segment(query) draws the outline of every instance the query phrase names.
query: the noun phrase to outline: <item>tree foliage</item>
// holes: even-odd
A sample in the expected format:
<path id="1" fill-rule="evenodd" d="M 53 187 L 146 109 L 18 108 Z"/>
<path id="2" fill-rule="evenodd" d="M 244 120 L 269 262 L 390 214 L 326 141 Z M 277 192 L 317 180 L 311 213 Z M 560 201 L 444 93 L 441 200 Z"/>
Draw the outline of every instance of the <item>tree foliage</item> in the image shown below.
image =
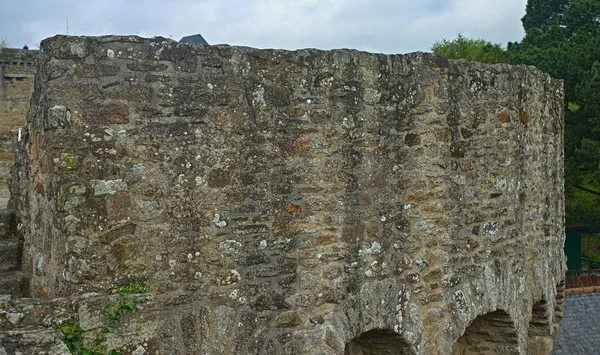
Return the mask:
<path id="1" fill-rule="evenodd" d="M 452 59 L 465 59 L 469 61 L 475 61 L 493 64 L 496 63 L 503 63 L 507 62 L 507 59 L 505 51 L 500 44 L 493 43 L 480 39 L 471 39 L 458 34 L 457 39 L 451 40 L 443 39 L 434 43 L 431 50 L 436 54 Z"/>
<path id="2" fill-rule="evenodd" d="M 553 21 L 557 20 L 557 16 L 563 13 L 571 0 L 529 0 L 526 7 L 526 14 L 522 19 L 523 26 L 526 31 L 532 28 L 541 28 L 550 25 Z"/>
<path id="3" fill-rule="evenodd" d="M 508 43 L 508 55 L 510 63 L 534 65 L 556 77 L 564 80 L 566 105 L 570 109 L 566 110 L 565 151 L 565 177 L 567 224 L 587 224 L 600 226 L 600 0 L 528 0 L 527 13 L 522 20 L 526 33 L 521 43 Z"/>

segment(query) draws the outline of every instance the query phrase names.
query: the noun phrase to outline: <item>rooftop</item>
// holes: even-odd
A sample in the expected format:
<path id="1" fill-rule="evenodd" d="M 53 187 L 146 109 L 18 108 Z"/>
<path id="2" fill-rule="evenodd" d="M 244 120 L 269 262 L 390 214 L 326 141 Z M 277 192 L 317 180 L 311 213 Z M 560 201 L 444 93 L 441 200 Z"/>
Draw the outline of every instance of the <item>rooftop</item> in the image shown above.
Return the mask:
<path id="1" fill-rule="evenodd" d="M 191 44 L 209 45 L 208 44 L 208 43 L 203 37 L 201 34 L 195 34 L 197 35 L 192 35 L 183 37 L 180 41 L 180 43 Z"/>
<path id="2" fill-rule="evenodd" d="M 0 63 L 21 63 L 34 64 L 39 52 L 38 50 L 29 50 L 13 48 L 2 48 L 0 51 Z"/>
<path id="3" fill-rule="evenodd" d="M 564 355 L 593 354 L 597 353 L 600 348 L 600 334 L 597 329 L 600 329 L 600 293 L 595 292 L 591 293 L 576 294 L 572 293 L 566 295 L 564 303 L 564 317 L 560 323 L 559 334 L 554 346 L 554 355 Z"/>

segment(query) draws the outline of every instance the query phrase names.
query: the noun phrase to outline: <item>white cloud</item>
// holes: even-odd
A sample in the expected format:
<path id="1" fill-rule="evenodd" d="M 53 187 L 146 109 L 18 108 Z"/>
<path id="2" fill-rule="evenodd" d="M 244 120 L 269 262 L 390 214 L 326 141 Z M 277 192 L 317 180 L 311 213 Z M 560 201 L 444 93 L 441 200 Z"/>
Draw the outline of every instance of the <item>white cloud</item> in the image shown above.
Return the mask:
<path id="1" fill-rule="evenodd" d="M 307 47 L 315 47 L 324 49 L 346 47 L 378 52 L 395 53 L 418 50 L 428 50 L 433 42 L 442 38 L 453 38 L 458 33 L 502 43 L 520 40 L 523 34 L 520 19 L 524 13 L 526 0 L 273 0 L 183 0 L 166 2 L 162 0 L 133 1 L 117 0 L 93 0 L 82 2 L 75 0 L 24 0 L 19 2 L 8 2 L 3 5 L 3 20 L 0 24 L 0 37 L 7 37 L 13 46 L 35 43 L 46 37 L 65 32 L 65 17 L 69 17 L 70 33 L 91 35 L 110 34 L 138 34 L 144 36 L 160 35 L 177 39 L 190 34 L 201 33 L 209 43 L 225 43 L 239 45 L 293 49 Z"/>
<path id="2" fill-rule="evenodd" d="M 496 42 L 519 41 L 523 35 L 520 19 L 524 14 L 525 0 L 506 0 L 502 1 L 492 0 L 455 0 L 450 11 L 431 15 L 426 15 L 414 21 L 408 29 L 410 34 L 427 33 L 436 35 L 435 40 L 443 38 L 454 38 L 459 32 L 469 37 L 477 37 Z"/>

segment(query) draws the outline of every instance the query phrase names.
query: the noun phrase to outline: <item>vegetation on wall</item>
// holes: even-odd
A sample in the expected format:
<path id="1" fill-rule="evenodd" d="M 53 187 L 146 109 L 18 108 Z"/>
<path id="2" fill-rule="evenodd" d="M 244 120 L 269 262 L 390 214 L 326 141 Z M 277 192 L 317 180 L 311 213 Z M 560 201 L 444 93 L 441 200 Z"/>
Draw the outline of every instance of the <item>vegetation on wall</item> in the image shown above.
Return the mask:
<path id="1" fill-rule="evenodd" d="M 460 35 L 453 41 L 444 40 L 433 45 L 432 49 L 435 53 L 453 58 L 460 58 L 488 63 L 497 63 L 499 58 L 505 58 L 508 63 L 533 65 L 555 77 L 564 80 L 566 113 L 565 144 L 565 181 L 567 225 L 586 224 L 600 226 L 600 152 L 600 0 L 529 0 L 522 21 L 525 31 L 525 37 L 519 42 L 509 42 L 506 49 L 483 40 L 465 38 Z M 495 55 L 483 55 L 485 49 Z M 455 48 L 470 48 L 466 50 L 459 50 Z"/>
<path id="2" fill-rule="evenodd" d="M 117 326 L 122 317 L 128 313 L 135 310 L 138 302 L 136 298 L 131 295 L 148 293 L 151 288 L 136 281 L 130 281 L 128 285 L 121 287 L 118 291 L 119 297 L 117 302 L 107 304 L 105 308 L 108 323 L 98 331 L 92 339 L 89 339 L 81 328 L 78 322 L 72 319 L 68 319 L 61 323 L 59 330 L 63 333 L 65 342 L 71 354 L 80 355 L 104 355 L 103 346 L 106 340 L 106 335 Z M 109 355 L 119 355 L 120 353 L 114 349 L 108 352 Z"/>

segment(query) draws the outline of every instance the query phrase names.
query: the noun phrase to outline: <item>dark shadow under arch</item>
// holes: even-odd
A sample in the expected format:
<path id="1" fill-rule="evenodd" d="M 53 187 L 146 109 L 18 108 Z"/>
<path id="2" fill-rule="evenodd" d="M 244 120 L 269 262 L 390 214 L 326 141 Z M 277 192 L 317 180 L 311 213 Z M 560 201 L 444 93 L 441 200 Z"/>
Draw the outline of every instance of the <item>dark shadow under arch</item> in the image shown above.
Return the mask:
<path id="1" fill-rule="evenodd" d="M 528 328 L 528 333 L 527 354 L 532 355 L 543 355 L 551 352 L 553 345 L 553 341 L 551 337 L 553 332 L 553 326 L 549 306 L 546 300 L 542 299 L 534 304 L 532 307 L 532 313 Z"/>
<path id="2" fill-rule="evenodd" d="M 553 317 L 553 325 L 554 331 L 553 336 L 553 340 L 557 339 L 559 328 L 559 324 L 563 317 L 564 304 L 565 298 L 565 284 L 564 280 L 557 285 L 557 292 L 555 301 L 555 305 Z"/>
<path id="3" fill-rule="evenodd" d="M 414 353 L 410 347 L 399 334 L 390 330 L 382 329 L 376 329 L 361 334 L 346 345 L 344 355 L 413 355 Z"/>
<path id="4" fill-rule="evenodd" d="M 529 323 L 528 332 L 529 337 L 546 336 L 550 337 L 551 333 L 551 327 L 549 311 L 548 305 L 546 301 L 542 299 L 536 303 L 532 307 L 532 315 Z"/>
<path id="5" fill-rule="evenodd" d="M 473 355 L 477 354 L 490 355 L 519 355 L 518 338 L 515 327 L 509 314 L 502 310 L 498 310 L 477 317 L 467 328 L 462 336 L 457 341 L 453 347 L 452 355 Z"/>

